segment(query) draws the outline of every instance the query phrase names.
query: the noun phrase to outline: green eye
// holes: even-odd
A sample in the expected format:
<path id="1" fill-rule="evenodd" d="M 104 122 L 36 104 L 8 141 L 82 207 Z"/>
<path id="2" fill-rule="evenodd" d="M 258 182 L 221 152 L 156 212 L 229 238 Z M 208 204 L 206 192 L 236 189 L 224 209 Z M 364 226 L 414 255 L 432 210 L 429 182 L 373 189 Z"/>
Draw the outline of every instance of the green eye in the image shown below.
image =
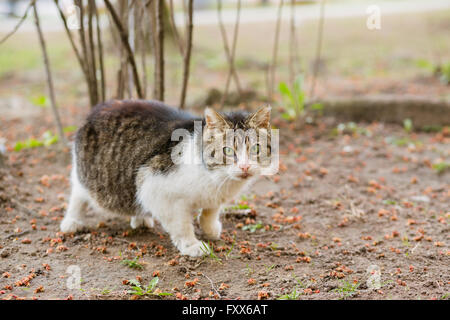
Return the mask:
<path id="1" fill-rule="evenodd" d="M 224 147 L 223 150 L 224 154 L 227 156 L 234 156 L 234 150 L 232 148 L 228 147 Z"/>
<path id="2" fill-rule="evenodd" d="M 250 153 L 255 155 L 259 154 L 260 150 L 260 148 L 259 144 L 255 144 L 257 145 L 253 145 L 250 150 Z"/>

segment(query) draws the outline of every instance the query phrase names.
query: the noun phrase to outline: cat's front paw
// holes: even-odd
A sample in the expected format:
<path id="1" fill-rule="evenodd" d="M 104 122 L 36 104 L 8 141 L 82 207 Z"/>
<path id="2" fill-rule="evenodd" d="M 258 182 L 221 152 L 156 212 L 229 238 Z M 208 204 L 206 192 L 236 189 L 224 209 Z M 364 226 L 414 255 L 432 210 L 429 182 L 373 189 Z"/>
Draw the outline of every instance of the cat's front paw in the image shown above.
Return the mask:
<path id="1" fill-rule="evenodd" d="M 209 239 L 214 240 L 219 240 L 221 235 L 222 229 L 222 225 L 220 221 L 217 220 L 207 224 L 202 224 L 201 226 L 205 234 Z"/>
<path id="2" fill-rule="evenodd" d="M 152 217 L 150 216 L 143 216 L 145 217 L 139 216 L 134 216 L 131 218 L 130 225 L 133 228 L 131 229 L 135 229 L 141 226 L 145 226 L 148 228 L 153 228 L 154 226 L 154 221 Z"/>
<path id="3" fill-rule="evenodd" d="M 76 219 L 69 217 L 65 217 L 62 221 L 60 225 L 60 230 L 65 233 L 73 233 L 78 231 L 82 229 L 84 225 L 83 224 L 82 222 Z"/>
<path id="4" fill-rule="evenodd" d="M 174 243 L 182 255 L 187 255 L 193 257 L 198 257 L 207 254 L 207 247 L 205 243 L 201 241 L 198 240 L 194 241 L 185 241 L 181 240 Z"/>

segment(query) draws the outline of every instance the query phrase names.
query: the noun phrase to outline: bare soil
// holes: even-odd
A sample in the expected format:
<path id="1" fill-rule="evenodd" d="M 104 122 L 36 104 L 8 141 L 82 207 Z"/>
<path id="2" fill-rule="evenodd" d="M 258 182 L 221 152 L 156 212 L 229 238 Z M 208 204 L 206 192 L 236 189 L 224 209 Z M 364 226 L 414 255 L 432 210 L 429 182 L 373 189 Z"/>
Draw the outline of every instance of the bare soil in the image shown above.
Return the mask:
<path id="1" fill-rule="evenodd" d="M 280 128 L 281 162 L 279 175 L 261 178 L 222 214 L 223 227 L 222 240 L 213 242 L 214 255 L 202 258 L 190 258 L 179 255 L 158 223 L 154 229 L 131 230 L 128 221 L 118 217 L 89 217 L 89 229 L 76 234 L 61 234 L 58 227 L 69 198 L 70 150 L 56 145 L 14 152 L 12 143 L 32 134 L 41 134 L 24 120 L 2 119 L 2 136 L 7 139 L 7 166 L 0 169 L 0 298 L 15 299 L 275 299 L 287 294 L 297 299 L 448 299 L 450 292 L 449 220 L 450 216 L 450 171 L 446 170 L 439 174 L 433 164 L 450 160 L 450 134 L 447 128 L 437 133 L 407 133 L 403 128 L 379 123 L 362 124 L 339 131 L 331 119 L 319 119 L 319 125 L 310 125 L 299 128 L 280 120 L 274 122 Z M 167 296 L 132 294 L 129 280 L 138 280 L 145 287 L 156 275 L 159 279 L 156 292 L 171 293 Z M 73 274 L 69 266 L 80 268 L 81 288 L 69 289 Z M 50 126 L 51 120 L 44 111 L 31 121 Z M 379 276 L 378 286 L 373 287 L 369 281 Z M 124 259 L 135 260 L 138 265 L 125 264 Z"/>

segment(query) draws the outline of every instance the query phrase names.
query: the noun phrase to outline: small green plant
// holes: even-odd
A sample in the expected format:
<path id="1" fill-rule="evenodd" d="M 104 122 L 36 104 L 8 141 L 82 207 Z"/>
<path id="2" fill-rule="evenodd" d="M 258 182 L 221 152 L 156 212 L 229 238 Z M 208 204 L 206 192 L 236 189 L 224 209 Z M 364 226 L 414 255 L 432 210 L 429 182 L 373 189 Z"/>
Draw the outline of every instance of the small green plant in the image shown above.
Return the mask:
<path id="1" fill-rule="evenodd" d="M 54 135 L 51 131 L 47 130 L 42 135 L 40 140 L 38 140 L 34 138 L 30 138 L 24 141 L 19 141 L 15 143 L 14 149 L 15 151 L 19 151 L 23 149 L 27 149 L 39 147 L 43 146 L 47 147 L 57 142 L 58 142 L 59 138 L 58 135 Z"/>
<path id="2" fill-rule="evenodd" d="M 302 294 L 302 293 L 297 286 L 295 287 L 294 287 L 290 294 L 281 295 L 281 296 L 276 299 L 278 300 L 298 300 L 298 299 Z"/>
<path id="3" fill-rule="evenodd" d="M 411 245 L 407 236 L 406 235 L 401 238 L 402 242 L 403 246 L 408 247 L 412 246 Z"/>
<path id="4" fill-rule="evenodd" d="M 442 162 L 431 165 L 433 169 L 434 170 L 439 174 L 441 174 L 450 169 L 450 163 L 448 162 Z"/>
<path id="5" fill-rule="evenodd" d="M 220 264 L 222 263 L 222 259 L 217 256 L 214 252 L 213 246 L 210 242 L 206 243 L 207 242 L 202 242 L 202 245 L 201 250 L 204 252 L 205 256 L 210 258 L 216 261 Z"/>
<path id="6" fill-rule="evenodd" d="M 447 85 L 450 84 L 450 62 L 443 63 L 439 64 L 436 64 L 432 62 L 425 59 L 420 59 L 416 61 L 416 65 L 421 68 L 427 70 L 433 74 L 433 75 L 437 76 L 442 83 Z"/>
<path id="7" fill-rule="evenodd" d="M 301 280 L 296 278 L 294 274 L 292 274 L 292 277 L 296 280 L 297 284 L 289 294 L 282 295 L 276 299 L 279 300 L 296 300 L 304 293 L 300 290 L 302 289 L 306 289 L 309 285 L 305 285 Z"/>
<path id="8" fill-rule="evenodd" d="M 147 295 L 162 296 L 170 296 L 173 294 L 159 291 L 161 290 L 157 290 L 156 286 L 159 281 L 159 277 L 155 277 L 149 282 L 148 286 L 144 286 L 138 281 L 133 279 L 128 281 L 132 286 L 132 290 L 128 290 L 128 293 L 134 295 L 143 296 Z"/>
<path id="9" fill-rule="evenodd" d="M 142 270 L 143 269 L 144 269 L 143 265 L 142 265 L 138 263 L 139 257 L 135 257 L 135 258 L 131 260 L 127 259 L 122 260 L 122 264 L 128 266 L 129 268 Z"/>
<path id="10" fill-rule="evenodd" d="M 440 299 L 443 300 L 449 300 L 450 298 L 450 293 L 445 293 L 447 294 L 442 295 Z"/>
<path id="11" fill-rule="evenodd" d="M 268 273 L 274 269 L 277 265 L 276 264 L 272 264 L 271 266 L 264 265 L 266 269 L 266 273 Z"/>
<path id="12" fill-rule="evenodd" d="M 412 132 L 413 128 L 413 124 L 411 119 L 404 119 L 403 123 L 403 127 L 405 131 L 405 132 L 409 133 Z"/>
<path id="13" fill-rule="evenodd" d="M 41 95 L 33 97 L 30 99 L 32 103 L 33 104 L 42 108 L 46 108 L 48 106 L 47 101 L 47 97 L 44 95 Z"/>
<path id="14" fill-rule="evenodd" d="M 285 112 L 281 114 L 283 118 L 290 121 L 294 120 L 303 115 L 306 109 L 306 97 L 304 89 L 304 80 L 303 75 L 298 75 L 291 87 L 290 88 L 286 82 L 280 82 L 278 88 L 281 95 L 284 106 Z M 323 107 L 321 103 L 315 103 L 309 106 L 309 110 L 322 111 Z"/>
<path id="15" fill-rule="evenodd" d="M 349 122 L 347 123 L 341 123 L 333 130 L 332 135 L 336 136 L 340 134 L 350 134 L 354 135 L 359 134 L 364 135 L 368 137 L 372 137 L 372 132 L 369 130 L 363 127 L 358 126 L 355 122 Z"/>
<path id="16" fill-rule="evenodd" d="M 341 297 L 341 299 L 345 299 L 345 298 L 353 296 L 357 291 L 357 289 L 360 285 L 360 283 L 352 283 L 348 281 L 344 280 L 342 280 L 340 286 L 332 290 L 333 292 L 337 292 Z"/>
<path id="17" fill-rule="evenodd" d="M 228 259 L 229 256 L 234 248 L 235 244 L 235 236 L 234 234 L 233 241 L 231 247 L 225 254 L 225 258 Z"/>
<path id="18" fill-rule="evenodd" d="M 247 276 L 250 276 L 254 271 L 247 263 L 246 265 L 246 272 Z"/>
<path id="19" fill-rule="evenodd" d="M 255 224 L 244 225 L 246 226 L 242 227 L 242 230 L 248 230 L 252 233 L 254 233 L 256 230 L 261 229 L 263 228 L 263 224 L 260 222 L 259 222 Z"/>
<path id="20" fill-rule="evenodd" d="M 112 291 L 112 289 L 107 288 L 103 288 L 105 289 L 102 289 L 101 294 L 104 295 L 109 295 Z"/>
<path id="21" fill-rule="evenodd" d="M 300 74 L 295 80 L 291 89 L 285 82 L 280 82 L 278 88 L 283 100 L 285 111 L 281 116 L 287 120 L 293 120 L 304 113 L 305 105 L 304 106 L 305 98 L 305 93 L 303 89 L 303 78 Z"/>
<path id="22" fill-rule="evenodd" d="M 250 207 L 248 205 L 244 204 L 240 204 L 232 206 L 231 206 L 224 208 L 224 211 L 230 211 L 243 210 L 250 209 Z"/>

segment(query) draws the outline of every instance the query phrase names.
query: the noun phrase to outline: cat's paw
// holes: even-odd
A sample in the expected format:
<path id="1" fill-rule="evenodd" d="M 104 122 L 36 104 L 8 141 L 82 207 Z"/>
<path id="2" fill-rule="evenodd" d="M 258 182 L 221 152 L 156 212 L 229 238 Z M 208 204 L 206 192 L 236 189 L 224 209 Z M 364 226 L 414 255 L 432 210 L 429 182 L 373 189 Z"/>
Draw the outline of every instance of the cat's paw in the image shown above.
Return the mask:
<path id="1" fill-rule="evenodd" d="M 60 230 L 65 233 L 73 233 L 78 231 L 82 229 L 84 225 L 83 224 L 81 221 L 70 217 L 65 217 L 62 221 L 60 225 Z"/>
<path id="2" fill-rule="evenodd" d="M 194 241 L 185 241 L 181 240 L 174 243 L 182 255 L 187 255 L 193 257 L 198 257 L 207 254 L 207 247 L 205 243 L 201 241 L 198 240 Z"/>
<path id="3" fill-rule="evenodd" d="M 139 216 L 134 216 L 131 218 L 130 225 L 132 229 L 135 229 L 143 225 L 144 225 L 148 228 L 153 228 L 154 226 L 154 221 L 152 217 L 148 216 L 143 216 L 145 217 Z"/>
<path id="4" fill-rule="evenodd" d="M 220 221 L 216 220 L 212 222 L 207 224 L 202 224 L 201 226 L 207 238 L 211 239 L 212 240 L 219 240 L 221 235 L 222 229 L 222 225 Z"/>

